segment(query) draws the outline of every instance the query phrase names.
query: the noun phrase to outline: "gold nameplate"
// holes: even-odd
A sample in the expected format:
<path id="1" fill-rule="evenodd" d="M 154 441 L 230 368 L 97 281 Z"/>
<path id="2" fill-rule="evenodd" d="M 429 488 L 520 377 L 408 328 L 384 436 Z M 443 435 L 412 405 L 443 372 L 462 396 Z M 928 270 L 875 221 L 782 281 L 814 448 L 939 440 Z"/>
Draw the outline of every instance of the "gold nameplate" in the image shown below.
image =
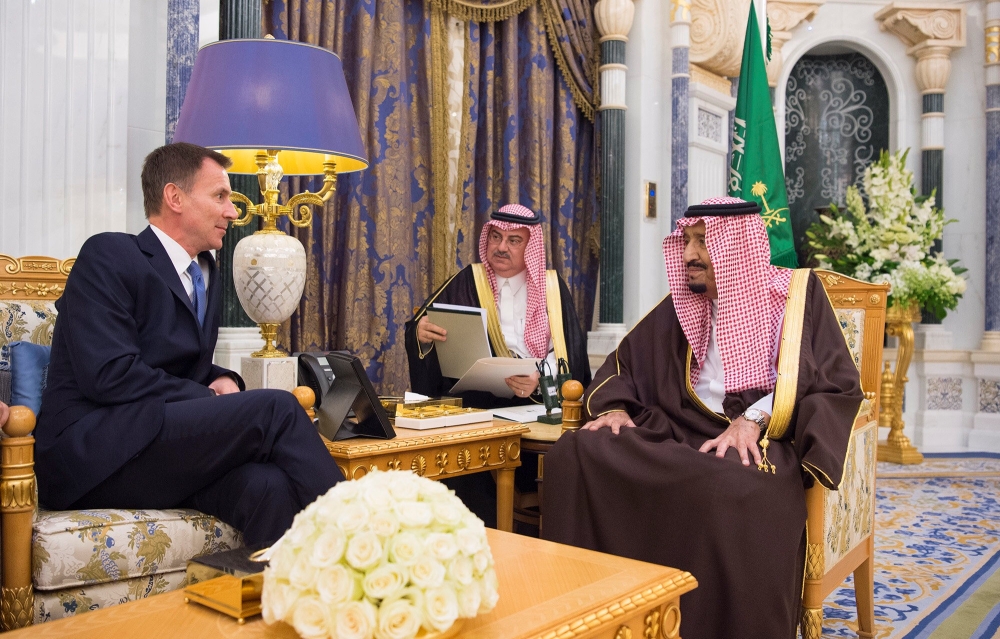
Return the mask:
<path id="1" fill-rule="evenodd" d="M 248 618 L 261 613 L 261 596 L 263 580 L 263 573 L 259 573 L 243 577 L 227 575 L 190 585 L 185 588 L 186 602 L 195 602 L 235 618 L 242 624 Z"/>

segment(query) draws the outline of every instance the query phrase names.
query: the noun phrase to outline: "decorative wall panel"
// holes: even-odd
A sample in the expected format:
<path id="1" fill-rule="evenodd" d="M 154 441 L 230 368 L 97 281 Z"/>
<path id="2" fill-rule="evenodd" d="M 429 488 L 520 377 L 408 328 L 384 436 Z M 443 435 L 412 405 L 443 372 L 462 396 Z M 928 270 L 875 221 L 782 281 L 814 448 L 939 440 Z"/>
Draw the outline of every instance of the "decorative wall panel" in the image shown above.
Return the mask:
<path id="1" fill-rule="evenodd" d="M 126 229 L 126 152 L 129 21 L 129 0 L 3 0 L 0 4 L 0 147 L 3 151 L 0 166 L 0 252 L 15 255 L 39 254 L 63 258 L 75 255 L 85 239 L 96 232 Z"/>

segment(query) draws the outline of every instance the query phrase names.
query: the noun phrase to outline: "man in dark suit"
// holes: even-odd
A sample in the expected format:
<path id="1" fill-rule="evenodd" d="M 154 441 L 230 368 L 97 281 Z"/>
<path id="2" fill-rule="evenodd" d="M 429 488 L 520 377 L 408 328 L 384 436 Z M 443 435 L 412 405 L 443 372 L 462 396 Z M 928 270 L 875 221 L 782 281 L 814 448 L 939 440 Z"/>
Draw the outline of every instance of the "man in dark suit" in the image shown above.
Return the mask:
<path id="1" fill-rule="evenodd" d="M 216 516 L 243 531 L 248 546 L 273 541 L 291 525 L 293 516 L 343 477 L 308 417 L 289 392 L 273 390 L 244 391 L 240 375 L 211 363 L 220 321 L 219 274 L 212 251 L 220 249 L 228 224 L 238 216 L 229 198 L 228 157 L 198 146 L 178 142 L 155 150 L 145 160 L 141 178 L 148 226 L 139 236 L 103 232 L 85 241 L 59 301 L 48 379 L 36 430 L 36 466 L 41 502 L 56 509 L 190 507 Z"/>

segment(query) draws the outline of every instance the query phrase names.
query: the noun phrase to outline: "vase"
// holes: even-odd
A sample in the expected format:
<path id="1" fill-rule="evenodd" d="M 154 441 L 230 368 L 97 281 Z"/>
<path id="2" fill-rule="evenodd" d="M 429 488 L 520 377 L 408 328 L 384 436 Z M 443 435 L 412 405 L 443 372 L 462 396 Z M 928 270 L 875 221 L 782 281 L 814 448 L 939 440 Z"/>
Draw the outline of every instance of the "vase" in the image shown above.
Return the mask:
<path id="1" fill-rule="evenodd" d="M 879 421 L 879 427 L 888 427 L 890 431 L 885 441 L 878 444 L 877 460 L 902 464 L 917 464 L 923 461 L 923 456 L 910 442 L 903 432 L 904 427 L 903 412 L 903 396 L 908 368 L 913 355 L 914 343 L 913 323 L 921 320 L 920 307 L 915 303 L 905 306 L 893 304 L 886 309 L 885 335 L 898 337 L 898 344 L 895 371 L 891 370 L 887 361 L 882 376 Z"/>
<path id="2" fill-rule="evenodd" d="M 264 349 L 254 353 L 253 357 L 275 358 L 288 356 L 273 345 L 279 325 L 290 317 L 297 308 L 304 288 L 307 260 L 303 246 L 299 240 L 284 233 L 260 231 L 241 240 L 234 249 L 233 262 L 234 285 L 239 299 L 248 316 L 260 326 L 265 343 Z"/>

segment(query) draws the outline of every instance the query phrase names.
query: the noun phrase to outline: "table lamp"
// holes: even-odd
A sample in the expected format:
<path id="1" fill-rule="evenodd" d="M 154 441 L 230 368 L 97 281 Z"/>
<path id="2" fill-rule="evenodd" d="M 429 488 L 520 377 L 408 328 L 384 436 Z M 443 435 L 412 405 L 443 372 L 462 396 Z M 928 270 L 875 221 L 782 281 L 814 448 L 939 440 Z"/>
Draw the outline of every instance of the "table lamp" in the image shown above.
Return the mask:
<path id="1" fill-rule="evenodd" d="M 230 200 L 246 208 L 233 225 L 244 226 L 256 216 L 263 217 L 263 228 L 236 244 L 233 260 L 235 289 L 246 314 L 259 325 L 266 346 L 251 357 L 276 358 L 288 356 L 274 345 L 278 326 L 292 315 L 301 298 L 305 283 L 306 257 L 302 243 L 276 228 L 276 221 L 283 215 L 296 227 L 308 227 L 312 220 L 311 206 L 321 206 L 335 191 L 337 174 L 368 168 L 357 119 L 348 91 L 340 57 L 327 50 L 313 45 L 270 38 L 216 41 L 199 49 L 175 131 L 174 141 L 192 143 L 219 151 L 231 159 L 230 174 L 257 174 L 263 203 L 255 205 L 244 194 L 233 192 Z M 306 176 L 324 175 L 323 187 L 316 193 L 304 192 L 293 196 L 283 205 L 278 203 L 279 185 L 284 175 Z"/>

